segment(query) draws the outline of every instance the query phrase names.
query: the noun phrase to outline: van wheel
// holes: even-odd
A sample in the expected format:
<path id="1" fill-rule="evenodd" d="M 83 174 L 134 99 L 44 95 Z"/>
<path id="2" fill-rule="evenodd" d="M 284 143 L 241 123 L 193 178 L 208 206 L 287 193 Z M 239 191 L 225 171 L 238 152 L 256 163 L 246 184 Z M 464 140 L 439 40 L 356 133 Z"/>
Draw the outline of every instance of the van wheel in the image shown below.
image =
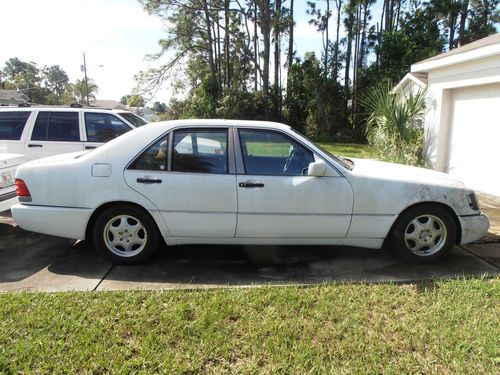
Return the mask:
<path id="1" fill-rule="evenodd" d="M 157 249 L 159 244 L 159 232 L 156 224 L 152 218 L 143 210 L 133 206 L 121 205 L 108 208 L 100 214 L 95 223 L 93 230 L 93 236 L 95 245 L 98 251 L 104 256 L 116 264 L 138 264 L 143 263 L 149 259 Z"/>
<path id="2" fill-rule="evenodd" d="M 441 206 L 427 204 L 414 207 L 401 215 L 396 224 L 392 233 L 391 246 L 394 253 L 407 262 L 416 263 L 429 263 L 441 261 L 447 256 L 454 246 L 457 233 L 457 229 L 454 218 L 450 212 Z"/>

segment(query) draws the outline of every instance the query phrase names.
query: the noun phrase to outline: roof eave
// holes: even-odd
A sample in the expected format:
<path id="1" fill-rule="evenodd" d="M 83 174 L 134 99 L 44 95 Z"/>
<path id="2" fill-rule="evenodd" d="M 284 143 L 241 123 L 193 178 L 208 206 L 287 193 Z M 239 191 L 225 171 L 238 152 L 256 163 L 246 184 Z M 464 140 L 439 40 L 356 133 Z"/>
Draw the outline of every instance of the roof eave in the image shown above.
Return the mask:
<path id="1" fill-rule="evenodd" d="M 425 61 L 414 64 L 411 67 L 411 72 L 415 73 L 422 72 L 427 72 L 444 67 L 467 62 L 491 56 L 500 54 L 500 44 L 491 45 L 458 54 L 444 57 L 443 58 L 430 61 Z"/>

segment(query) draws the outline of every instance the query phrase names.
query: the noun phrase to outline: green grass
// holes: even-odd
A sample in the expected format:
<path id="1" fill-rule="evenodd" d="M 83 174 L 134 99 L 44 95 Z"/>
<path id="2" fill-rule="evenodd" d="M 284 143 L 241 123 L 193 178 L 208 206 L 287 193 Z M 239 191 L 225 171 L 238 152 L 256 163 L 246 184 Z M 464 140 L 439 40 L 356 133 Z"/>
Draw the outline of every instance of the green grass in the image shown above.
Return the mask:
<path id="1" fill-rule="evenodd" d="M 196 291 L 84 292 L 50 294 L 38 293 L 0 294 L 0 373 L 83 373 L 131 372 L 154 373 L 270 373 L 293 374 L 346 373 L 420 373 L 453 374 L 498 373 L 500 362 L 500 280 L 465 279 L 404 285 L 374 284 L 333 284 L 310 287 L 267 287 L 251 289 L 227 289 Z"/>
<path id="2" fill-rule="evenodd" d="M 369 158 L 378 159 L 377 154 L 375 150 L 367 144 L 340 143 L 334 143 L 318 142 L 319 145 L 335 155 L 357 158 Z"/>

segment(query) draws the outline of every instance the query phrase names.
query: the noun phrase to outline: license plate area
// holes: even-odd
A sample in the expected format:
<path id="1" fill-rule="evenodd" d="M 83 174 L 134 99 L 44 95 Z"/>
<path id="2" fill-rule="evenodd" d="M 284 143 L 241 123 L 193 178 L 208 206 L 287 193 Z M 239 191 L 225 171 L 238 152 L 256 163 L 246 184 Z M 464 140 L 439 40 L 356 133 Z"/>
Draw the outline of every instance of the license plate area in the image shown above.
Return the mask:
<path id="1" fill-rule="evenodd" d="M 11 186 L 15 183 L 13 175 L 14 175 L 12 171 L 10 170 L 6 170 L 8 171 L 4 171 L 0 172 L 0 188 L 3 188 Z"/>

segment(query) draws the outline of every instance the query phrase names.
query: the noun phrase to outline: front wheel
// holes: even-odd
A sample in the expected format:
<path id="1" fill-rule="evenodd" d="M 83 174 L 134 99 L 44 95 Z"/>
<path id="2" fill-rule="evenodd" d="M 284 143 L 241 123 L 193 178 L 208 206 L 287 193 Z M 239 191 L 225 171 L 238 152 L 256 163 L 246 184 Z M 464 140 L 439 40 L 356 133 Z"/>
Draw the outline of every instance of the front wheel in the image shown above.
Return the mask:
<path id="1" fill-rule="evenodd" d="M 93 230 L 93 237 L 96 248 L 101 254 L 116 264 L 137 264 L 145 262 L 153 255 L 157 248 L 159 243 L 159 236 L 157 227 L 155 222 L 146 212 L 139 208 L 132 206 L 121 205 L 119 206 L 111 207 L 102 212 L 95 222 Z"/>
<path id="2" fill-rule="evenodd" d="M 393 251 L 404 260 L 413 263 L 430 263 L 443 260 L 448 254 L 454 246 L 457 235 L 457 228 L 452 214 L 444 207 L 433 205 L 421 205 L 410 209 L 401 215 L 393 229 L 391 243 Z"/>

